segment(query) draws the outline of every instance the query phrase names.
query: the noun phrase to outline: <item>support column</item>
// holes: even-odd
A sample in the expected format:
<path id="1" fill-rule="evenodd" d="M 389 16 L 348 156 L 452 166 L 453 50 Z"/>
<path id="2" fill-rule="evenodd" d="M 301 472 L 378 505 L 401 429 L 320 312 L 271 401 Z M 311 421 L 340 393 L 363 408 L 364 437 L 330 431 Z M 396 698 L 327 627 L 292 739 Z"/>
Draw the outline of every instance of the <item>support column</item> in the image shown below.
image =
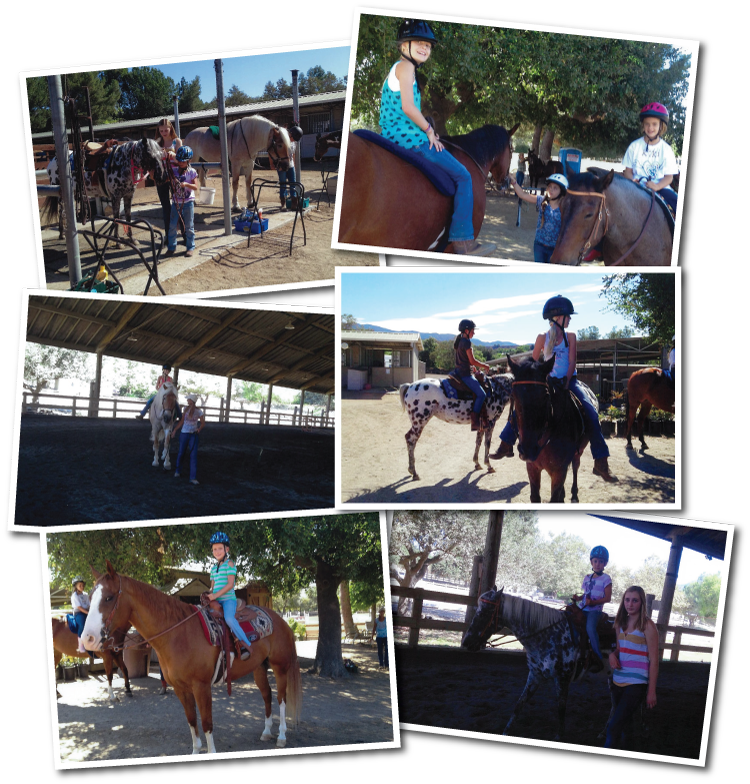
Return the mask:
<path id="1" fill-rule="evenodd" d="M 177 137 L 181 138 L 179 120 L 179 110 L 178 106 L 179 100 L 177 93 L 173 96 L 174 118 L 174 127 Z"/>
<path id="2" fill-rule="evenodd" d="M 419 356 L 418 347 L 416 343 L 411 343 L 412 351 L 412 384 L 419 380 Z"/>
<path id="3" fill-rule="evenodd" d="M 304 411 L 305 393 L 305 389 L 301 390 L 300 403 L 300 418 L 299 422 L 302 427 L 304 420 Z"/>
<path id="4" fill-rule="evenodd" d="M 229 168 L 228 149 L 223 81 L 223 64 L 221 59 L 214 59 L 216 78 L 218 119 L 221 154 L 222 192 L 224 211 L 224 225 L 225 235 L 229 237 L 232 233 L 230 181 Z M 248 202 L 251 197 L 248 193 Z"/>
<path id="5" fill-rule="evenodd" d="M 476 596 L 480 595 L 479 586 L 482 570 L 483 556 L 474 556 L 469 591 L 469 596 Z M 466 607 L 465 620 L 467 630 L 476 613 L 476 605 L 471 605 Z"/>
<path id="6" fill-rule="evenodd" d="M 92 391 L 93 392 L 92 397 L 89 416 L 92 416 L 98 418 L 100 401 L 101 387 L 102 361 L 103 355 L 97 351 L 96 358 L 96 371 Z"/>
<path id="7" fill-rule="evenodd" d="M 496 582 L 499 554 L 500 543 L 501 539 L 504 515 L 504 511 L 490 511 L 489 516 L 488 525 L 483 560 L 483 569 L 479 587 L 479 595 L 480 595 L 491 589 Z"/>
<path id="8" fill-rule="evenodd" d="M 224 421 L 229 424 L 230 418 L 230 414 L 232 391 L 232 377 L 228 375 L 227 379 L 226 404 L 225 417 Z"/>
<path id="9" fill-rule="evenodd" d="M 292 76 L 293 119 L 294 123 L 300 125 L 299 108 L 298 70 L 292 68 L 291 72 Z M 297 181 L 300 182 L 301 170 L 301 141 L 297 143 L 294 157 L 295 163 L 295 167 L 297 174 Z"/>
<path id="10" fill-rule="evenodd" d="M 327 426 L 328 416 L 329 418 L 331 404 L 332 400 L 332 395 L 328 394 L 326 401 L 325 418 L 326 427 Z"/>
<path id="11" fill-rule="evenodd" d="M 270 384 L 268 391 L 266 412 L 265 419 L 265 423 L 267 426 L 270 422 L 270 415 L 271 409 L 273 388 L 273 384 Z"/>
<path id="12" fill-rule="evenodd" d="M 666 632 L 661 626 L 668 626 L 679 571 L 679 567 L 683 548 L 681 536 L 677 534 L 673 537 L 670 551 L 666 575 L 661 597 L 660 606 L 657 622 L 659 629 L 659 643 L 661 649 L 666 639 Z"/>

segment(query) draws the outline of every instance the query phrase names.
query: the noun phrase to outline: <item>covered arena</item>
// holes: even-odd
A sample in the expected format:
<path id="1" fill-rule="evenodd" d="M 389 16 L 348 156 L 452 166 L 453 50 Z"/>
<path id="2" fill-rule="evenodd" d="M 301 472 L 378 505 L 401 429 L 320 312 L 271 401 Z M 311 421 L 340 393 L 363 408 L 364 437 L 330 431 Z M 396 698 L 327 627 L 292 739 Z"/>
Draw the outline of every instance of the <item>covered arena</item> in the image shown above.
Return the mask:
<path id="1" fill-rule="evenodd" d="M 318 418 L 311 428 L 300 413 L 293 426 L 275 425 L 270 405 L 274 385 L 302 391 L 318 392 L 331 397 L 334 388 L 333 315 L 252 309 L 235 305 L 179 305 L 83 295 L 34 296 L 28 301 L 27 341 L 97 354 L 97 371 L 83 416 L 59 416 L 40 413 L 30 404 L 20 423 L 15 526 L 28 527 L 333 508 L 334 504 L 334 434 L 327 415 Z M 173 365 L 173 378 L 178 385 L 180 370 L 224 376 L 227 380 L 225 402 L 218 422 L 209 421 L 201 434 L 198 458 L 199 486 L 193 486 L 154 466 L 149 420 L 114 419 L 100 387 L 103 355 L 160 365 L 166 361 Z M 254 424 L 232 421 L 231 381 L 235 379 L 269 385 L 268 404 Z M 178 447 L 176 438 L 170 447 L 173 461 Z"/>

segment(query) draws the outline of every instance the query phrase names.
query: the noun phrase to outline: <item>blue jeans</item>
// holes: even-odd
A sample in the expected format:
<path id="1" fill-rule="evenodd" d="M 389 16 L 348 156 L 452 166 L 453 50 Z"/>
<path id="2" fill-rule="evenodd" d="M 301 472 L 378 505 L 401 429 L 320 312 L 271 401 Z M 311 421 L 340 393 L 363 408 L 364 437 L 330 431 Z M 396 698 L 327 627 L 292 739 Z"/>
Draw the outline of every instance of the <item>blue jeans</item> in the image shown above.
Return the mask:
<path id="1" fill-rule="evenodd" d="M 376 637 L 377 647 L 379 662 L 380 666 L 387 667 L 389 666 L 388 656 L 387 637 Z"/>
<path id="2" fill-rule="evenodd" d="M 476 395 L 476 399 L 473 408 L 473 412 L 480 413 L 486 397 L 485 392 L 475 377 L 471 374 L 467 376 L 458 376 Z"/>
<path id="3" fill-rule="evenodd" d="M 449 232 L 448 240 L 454 242 L 470 240 L 474 240 L 473 215 L 473 196 L 471 175 L 463 165 L 445 149 L 439 153 L 434 147 L 430 149 L 428 141 L 412 150 L 421 155 L 444 171 L 456 185 L 457 189 L 454 198 L 454 207 Z"/>
<path id="4" fill-rule="evenodd" d="M 554 246 L 547 246 L 535 241 L 533 247 L 534 261 L 538 263 L 549 263 L 554 250 Z"/>
<path id="5" fill-rule="evenodd" d="M 520 170 L 516 172 L 516 181 L 520 188 L 521 186 L 522 188 L 525 178 L 525 173 Z"/>
<path id="6" fill-rule="evenodd" d="M 251 645 L 235 616 L 237 605 L 236 599 L 226 599 L 221 597 L 217 600 L 221 604 L 224 614 L 224 619 L 226 623 L 238 639 L 242 640 L 249 648 Z"/>
<path id="7" fill-rule="evenodd" d="M 291 167 L 286 171 L 277 171 L 280 185 L 280 198 L 285 200 L 287 191 L 287 183 L 297 183 L 295 168 Z M 297 193 L 293 188 L 289 188 L 290 197 L 294 197 Z"/>
<path id="8" fill-rule="evenodd" d="M 74 621 L 76 628 L 78 637 L 81 637 L 84 629 L 87 617 L 87 614 L 80 612 L 74 612 Z"/>
<path id="9" fill-rule="evenodd" d="M 592 649 L 597 656 L 601 659 L 601 654 L 597 629 L 598 622 L 602 613 L 602 607 L 598 605 L 595 609 L 589 610 L 584 610 L 586 617 L 586 628 Z"/>
<path id="10" fill-rule="evenodd" d="M 648 684 L 631 684 L 624 686 L 612 685 L 611 690 L 615 709 L 607 728 L 607 733 L 604 748 L 630 748 L 632 744 L 633 732 L 632 717 L 647 695 Z"/>
<path id="11" fill-rule="evenodd" d="M 578 384 L 577 377 L 573 376 L 570 382 L 570 389 L 582 404 L 587 423 L 587 428 L 592 456 L 595 460 L 609 456 L 609 451 L 602 433 L 597 411 L 589 401 L 582 389 Z M 515 422 L 515 417 L 511 417 L 500 434 L 500 439 L 510 445 L 514 445 L 517 440 L 517 434 Z"/>
<path id="12" fill-rule="evenodd" d="M 658 193 L 664 200 L 676 215 L 677 206 L 678 198 L 678 194 L 671 187 L 666 187 L 661 189 Z"/>
<path id="13" fill-rule="evenodd" d="M 168 250 L 173 251 L 176 249 L 177 236 L 177 229 L 180 224 L 180 213 L 184 223 L 186 247 L 188 251 L 193 250 L 195 246 L 194 213 L 194 200 L 182 203 L 179 207 L 176 203 L 172 203 L 167 240 Z"/>
<path id="14" fill-rule="evenodd" d="M 148 399 L 145 405 L 141 411 L 141 415 L 144 416 L 148 413 L 151 406 L 157 394 L 152 394 Z M 175 406 L 176 419 L 181 418 L 181 409 L 178 403 Z"/>
<path id="15" fill-rule="evenodd" d="M 190 447 L 190 481 L 195 480 L 197 472 L 197 456 L 199 437 L 199 433 L 185 433 L 180 429 L 179 438 L 179 449 L 176 464 L 176 473 L 180 473 L 180 466 L 182 458 L 187 448 Z"/>

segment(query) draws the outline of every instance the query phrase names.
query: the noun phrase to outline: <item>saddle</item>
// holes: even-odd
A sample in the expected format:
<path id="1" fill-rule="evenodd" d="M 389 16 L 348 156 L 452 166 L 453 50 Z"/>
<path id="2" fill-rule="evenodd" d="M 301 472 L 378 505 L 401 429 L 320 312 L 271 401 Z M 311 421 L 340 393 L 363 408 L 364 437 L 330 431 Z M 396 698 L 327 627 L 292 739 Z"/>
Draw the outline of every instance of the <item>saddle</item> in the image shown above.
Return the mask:
<path id="1" fill-rule="evenodd" d="M 454 399 L 475 401 L 476 397 L 476 393 L 464 383 L 461 378 L 451 373 L 448 377 L 441 382 L 447 396 Z M 488 377 L 482 371 L 478 371 L 475 376 L 480 385 L 484 390 L 486 394 L 485 400 L 480 415 L 483 425 L 488 425 L 488 417 L 486 409 L 487 403 L 492 392 Z"/>
<path id="2" fill-rule="evenodd" d="M 575 603 L 580 600 L 581 596 L 573 596 L 570 603 L 564 608 L 565 616 L 568 621 L 573 639 L 578 641 L 580 652 L 580 661 L 582 665 L 582 671 L 590 670 L 594 672 L 600 671 L 596 657 L 592 649 L 586 627 L 586 613 Z M 614 629 L 614 623 L 606 613 L 602 612 L 598 621 L 597 628 L 600 644 L 600 648 L 605 654 L 614 649 L 616 642 L 616 637 Z"/>
<path id="3" fill-rule="evenodd" d="M 106 185 L 107 170 L 111 153 L 120 143 L 115 139 L 109 139 L 102 143 L 87 141 L 83 142 L 82 149 L 84 157 L 83 163 L 84 171 L 90 174 L 91 185 L 98 185 L 104 193 L 108 192 Z"/>

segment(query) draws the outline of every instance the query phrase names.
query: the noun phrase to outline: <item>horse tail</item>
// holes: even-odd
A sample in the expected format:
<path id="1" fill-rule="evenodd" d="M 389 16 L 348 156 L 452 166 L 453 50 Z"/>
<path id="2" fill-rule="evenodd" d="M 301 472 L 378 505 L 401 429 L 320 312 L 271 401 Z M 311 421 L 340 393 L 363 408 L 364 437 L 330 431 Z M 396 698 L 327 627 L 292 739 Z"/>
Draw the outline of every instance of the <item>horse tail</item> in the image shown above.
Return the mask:
<path id="1" fill-rule="evenodd" d="M 59 204 L 59 198 L 56 196 L 48 196 L 43 200 L 40 215 L 43 222 L 57 222 L 58 218 Z"/>
<path id="2" fill-rule="evenodd" d="M 400 386 L 399 393 L 401 403 L 402 407 L 402 411 L 406 411 L 405 396 L 410 386 L 408 383 L 405 383 Z"/>
<path id="3" fill-rule="evenodd" d="M 290 666 L 287 672 L 287 689 L 286 693 L 287 711 L 286 717 L 293 727 L 299 723 L 301 713 L 302 699 L 302 692 L 300 668 L 294 640 L 292 633 L 291 650 L 291 661 Z"/>

